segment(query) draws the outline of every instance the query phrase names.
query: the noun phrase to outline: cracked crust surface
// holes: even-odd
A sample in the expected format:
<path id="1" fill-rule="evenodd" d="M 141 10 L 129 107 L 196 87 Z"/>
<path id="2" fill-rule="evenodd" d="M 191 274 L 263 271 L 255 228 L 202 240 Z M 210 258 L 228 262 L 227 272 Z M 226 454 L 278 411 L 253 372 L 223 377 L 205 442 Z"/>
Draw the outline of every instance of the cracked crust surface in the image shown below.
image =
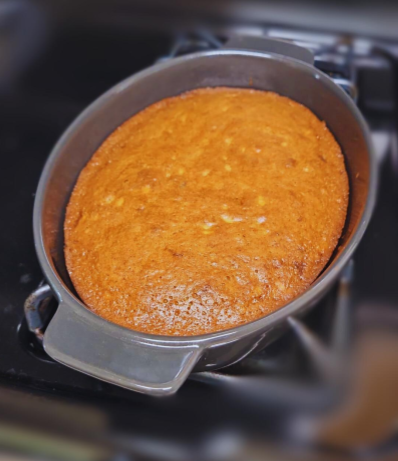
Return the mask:
<path id="1" fill-rule="evenodd" d="M 106 139 L 80 174 L 68 206 L 65 224 L 65 254 L 68 271 L 79 296 L 92 311 L 110 321 L 135 330 L 156 334 L 187 336 L 213 332 L 237 326 L 262 317 L 276 310 L 306 290 L 326 265 L 336 246 L 344 225 L 348 201 L 348 181 L 341 149 L 328 129 L 309 109 L 289 99 L 270 92 L 229 88 L 213 88 L 196 90 L 158 102 L 129 119 Z"/>

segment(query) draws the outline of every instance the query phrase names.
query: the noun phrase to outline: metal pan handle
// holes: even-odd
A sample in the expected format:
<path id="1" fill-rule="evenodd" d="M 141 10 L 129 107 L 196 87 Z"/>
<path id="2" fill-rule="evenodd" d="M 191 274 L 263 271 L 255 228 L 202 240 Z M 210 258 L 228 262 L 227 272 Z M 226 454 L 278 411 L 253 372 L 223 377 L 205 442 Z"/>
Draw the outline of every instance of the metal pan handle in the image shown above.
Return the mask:
<path id="1" fill-rule="evenodd" d="M 223 46 L 223 49 L 240 49 L 250 51 L 270 52 L 282 55 L 302 61 L 312 65 L 314 64 L 314 56 L 311 50 L 302 46 L 297 45 L 289 41 L 276 39 L 272 38 L 240 35 L 232 35 Z"/>
<path id="2" fill-rule="evenodd" d="M 132 338 L 132 331 L 115 327 L 112 334 L 107 330 L 95 326 L 89 317 L 95 315 L 89 311 L 81 313 L 66 302 L 61 302 L 43 335 L 44 326 L 42 304 L 53 295 L 50 285 L 43 285 L 30 295 L 25 304 L 25 311 L 29 329 L 39 337 L 47 354 L 55 360 L 84 373 L 125 388 L 155 396 L 164 396 L 174 394 L 188 377 L 202 354 L 202 349 L 194 345 L 185 345 L 178 341 L 165 343 L 161 341 L 151 340 L 144 337 Z"/>
<path id="3" fill-rule="evenodd" d="M 45 350 L 51 357 L 60 362 L 84 373 L 125 388 L 155 396 L 164 396 L 174 394 L 187 378 L 199 359 L 202 351 L 198 346 L 175 344 L 166 344 L 159 342 L 142 339 L 132 339 L 129 334 L 123 335 L 123 329 L 115 329 L 119 334 L 111 334 L 105 329 L 97 328 L 87 320 L 87 314 L 95 315 L 89 312 L 83 315 L 67 303 L 61 302 L 44 335 L 43 345 Z"/>

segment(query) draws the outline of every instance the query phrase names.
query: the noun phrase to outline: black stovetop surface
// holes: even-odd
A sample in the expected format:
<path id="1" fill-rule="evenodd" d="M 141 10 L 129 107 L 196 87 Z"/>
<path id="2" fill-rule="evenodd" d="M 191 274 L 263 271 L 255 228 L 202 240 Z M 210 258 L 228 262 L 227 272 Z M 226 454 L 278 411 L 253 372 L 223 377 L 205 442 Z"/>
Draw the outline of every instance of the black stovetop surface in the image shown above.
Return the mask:
<path id="1" fill-rule="evenodd" d="M 33 61 L 10 83 L 0 87 L 0 256 L 0 386 L 32 395 L 56 396 L 70 402 L 83 401 L 95 406 L 99 400 L 102 408 L 118 409 L 118 424 L 150 430 L 152 434 L 163 424 L 162 434 L 177 427 L 189 432 L 186 415 L 195 422 L 191 429 L 197 431 L 200 420 L 207 421 L 211 413 L 212 422 L 238 419 L 245 409 L 237 409 L 216 387 L 190 379 L 175 397 L 161 401 L 124 390 L 84 375 L 52 361 L 40 349 L 26 327 L 23 314 L 23 302 L 44 278 L 35 255 L 32 231 L 32 214 L 35 192 L 43 165 L 53 145 L 68 125 L 89 103 L 114 84 L 137 71 L 152 64 L 158 58 L 168 54 L 173 38 L 171 34 L 144 30 L 138 32 L 113 30 L 107 34 L 95 27 L 80 28 L 52 30 Z M 380 167 L 380 183 L 378 201 L 372 222 L 355 256 L 355 275 L 353 286 L 355 297 L 355 310 L 364 304 L 388 305 L 398 309 L 398 200 L 396 184 L 397 180 L 388 155 Z M 365 103 L 363 109 L 373 129 L 392 131 L 396 125 L 393 112 L 367 110 Z M 316 327 L 320 336 L 326 331 L 329 318 L 321 306 L 308 316 L 308 324 Z M 294 349 L 292 336 L 288 334 L 264 352 L 264 357 L 278 357 L 285 346 Z M 296 366 L 306 361 L 298 351 L 295 356 Z M 263 420 L 261 424 L 272 433 L 275 427 Z M 264 414 L 256 415 L 251 411 L 252 421 L 258 421 Z M 171 413 L 174 426 L 169 425 Z M 268 409 L 267 420 L 273 409 Z"/>

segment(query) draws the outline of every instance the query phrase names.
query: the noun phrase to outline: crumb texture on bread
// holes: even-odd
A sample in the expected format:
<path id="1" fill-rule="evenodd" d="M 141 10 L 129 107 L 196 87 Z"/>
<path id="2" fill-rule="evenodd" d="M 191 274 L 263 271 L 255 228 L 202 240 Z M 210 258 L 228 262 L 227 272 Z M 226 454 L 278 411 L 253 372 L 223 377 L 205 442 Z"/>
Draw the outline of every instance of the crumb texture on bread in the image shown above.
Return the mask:
<path id="1" fill-rule="evenodd" d="M 349 195 L 347 174 L 341 149 L 325 124 L 304 106 L 271 92 L 229 88 L 213 88 L 196 90 L 158 102 L 129 119 L 107 138 L 81 173 L 69 202 L 65 223 L 65 254 L 68 271 L 79 296 L 90 309 L 105 319 L 131 329 L 154 334 L 185 336 L 215 332 L 247 323 L 275 311 L 306 290 L 322 270 L 332 255 L 344 226 Z"/>

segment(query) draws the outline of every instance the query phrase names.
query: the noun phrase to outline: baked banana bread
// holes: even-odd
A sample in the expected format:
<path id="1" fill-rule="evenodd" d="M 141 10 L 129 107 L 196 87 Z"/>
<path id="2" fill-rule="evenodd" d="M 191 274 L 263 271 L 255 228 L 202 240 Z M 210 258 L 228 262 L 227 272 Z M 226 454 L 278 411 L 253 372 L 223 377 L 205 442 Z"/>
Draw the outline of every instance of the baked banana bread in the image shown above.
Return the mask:
<path id="1" fill-rule="evenodd" d="M 81 173 L 68 204 L 65 225 L 65 252 L 67 267 L 76 290 L 87 307 L 105 319 L 131 329 L 154 334 L 185 336 L 215 332 L 256 320 L 278 309 L 305 291 L 317 277 L 329 260 L 337 244 L 345 222 L 349 193 L 348 179 L 341 150 L 325 123 L 304 106 L 274 93 L 255 90 L 219 87 L 195 90 L 154 104 L 129 119 L 106 139 Z"/>

